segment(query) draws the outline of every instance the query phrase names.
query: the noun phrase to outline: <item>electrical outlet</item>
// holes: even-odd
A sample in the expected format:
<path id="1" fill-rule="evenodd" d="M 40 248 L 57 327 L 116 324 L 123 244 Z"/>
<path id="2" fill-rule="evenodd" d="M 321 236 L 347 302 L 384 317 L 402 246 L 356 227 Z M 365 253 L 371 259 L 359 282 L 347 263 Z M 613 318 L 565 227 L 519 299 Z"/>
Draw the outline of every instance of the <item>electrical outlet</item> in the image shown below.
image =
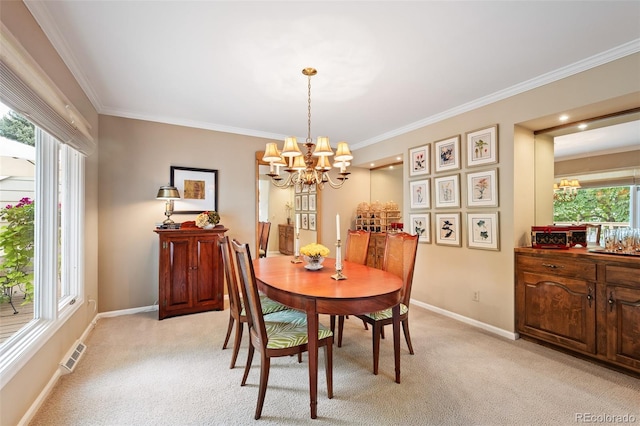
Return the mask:
<path id="1" fill-rule="evenodd" d="M 473 295 L 473 299 L 472 300 L 476 302 L 479 302 L 479 291 L 474 291 Z"/>

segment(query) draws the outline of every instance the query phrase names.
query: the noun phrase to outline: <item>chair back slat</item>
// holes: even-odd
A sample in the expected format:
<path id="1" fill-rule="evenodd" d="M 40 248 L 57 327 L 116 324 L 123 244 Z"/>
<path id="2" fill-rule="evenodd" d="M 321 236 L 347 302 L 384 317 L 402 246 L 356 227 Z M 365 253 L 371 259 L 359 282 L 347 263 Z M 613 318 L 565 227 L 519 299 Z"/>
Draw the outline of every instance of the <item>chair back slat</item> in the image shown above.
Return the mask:
<path id="1" fill-rule="evenodd" d="M 239 318 L 241 313 L 242 308 L 238 278 L 231 247 L 229 243 L 229 237 L 221 235 L 218 242 L 221 250 L 223 265 L 229 300 L 230 309 L 237 314 L 236 317 Z"/>
<path id="2" fill-rule="evenodd" d="M 258 256 L 265 257 L 267 253 L 268 247 L 269 236 L 270 234 L 271 222 L 259 222 L 259 250 L 263 253 Z"/>
<path id="3" fill-rule="evenodd" d="M 236 255 L 236 262 L 238 270 L 238 275 L 243 296 L 245 310 L 247 314 L 247 320 L 250 330 L 252 341 L 255 346 L 259 345 L 265 350 L 268 342 L 268 339 L 262 312 L 262 308 L 258 291 L 249 245 L 240 243 L 233 239 L 231 246 Z"/>
<path id="4" fill-rule="evenodd" d="M 418 241 L 418 235 L 412 235 L 402 232 L 397 233 L 387 233 L 385 244 L 385 248 L 382 269 L 403 279 L 403 286 L 401 298 L 402 303 L 408 306 L 410 298 Z"/>
<path id="5" fill-rule="evenodd" d="M 344 260 L 364 265 L 367 261 L 368 251 L 371 232 L 360 230 L 348 230 Z"/>

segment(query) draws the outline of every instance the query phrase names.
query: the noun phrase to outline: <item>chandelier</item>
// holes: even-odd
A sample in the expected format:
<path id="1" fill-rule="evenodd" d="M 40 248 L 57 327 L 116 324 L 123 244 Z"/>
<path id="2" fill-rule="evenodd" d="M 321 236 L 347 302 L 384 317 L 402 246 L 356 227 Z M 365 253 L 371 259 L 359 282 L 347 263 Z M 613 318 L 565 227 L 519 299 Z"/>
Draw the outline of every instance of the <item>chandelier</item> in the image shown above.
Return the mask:
<path id="1" fill-rule="evenodd" d="M 283 149 L 279 151 L 276 143 L 267 143 L 264 156 L 262 160 L 270 164 L 269 176 L 276 187 L 285 188 L 295 186 L 301 189 L 309 188 L 315 184 L 318 189 L 323 189 L 325 184 L 329 184 L 333 188 L 341 188 L 350 173 L 346 171 L 353 157 L 346 142 L 339 142 L 335 155 L 330 145 L 328 137 L 319 136 L 315 145 L 311 137 L 311 77 L 317 74 L 317 70 L 313 68 L 304 68 L 301 73 L 308 77 L 308 132 L 306 140 L 303 144 L 307 151 L 303 153 L 299 147 L 295 136 L 285 138 Z M 339 168 L 339 175 L 336 181 L 332 180 L 328 173 L 332 167 L 329 159 L 333 155 L 334 161 L 333 167 Z M 281 166 L 289 174 L 283 178 L 280 174 Z"/>
<path id="2" fill-rule="evenodd" d="M 560 184 L 554 183 L 553 187 L 554 191 L 554 201 L 566 202 L 570 202 L 576 199 L 578 189 L 582 187 L 577 179 L 570 180 L 566 179 L 561 179 Z"/>

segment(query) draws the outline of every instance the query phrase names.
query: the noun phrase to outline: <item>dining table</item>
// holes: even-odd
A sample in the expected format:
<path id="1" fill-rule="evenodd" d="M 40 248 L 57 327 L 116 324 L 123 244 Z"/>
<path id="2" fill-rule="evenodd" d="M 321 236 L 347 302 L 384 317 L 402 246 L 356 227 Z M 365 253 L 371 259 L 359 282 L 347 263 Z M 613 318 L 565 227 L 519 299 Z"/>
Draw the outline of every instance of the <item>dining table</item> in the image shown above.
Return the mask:
<path id="1" fill-rule="evenodd" d="M 331 277 L 335 274 L 335 258 L 326 258 L 321 269 L 315 270 L 307 270 L 304 263 L 294 263 L 289 255 L 254 259 L 253 262 L 255 275 L 259 290 L 272 299 L 290 307 L 306 312 L 308 336 L 317 336 L 319 324 L 319 314 L 340 315 L 353 315 L 369 313 L 392 308 L 395 370 L 395 381 L 400 384 L 400 308 L 402 281 L 400 277 L 380 269 L 346 261 L 342 261 L 342 273 L 347 279 L 336 280 Z M 317 418 L 318 339 L 308 338 L 310 404 L 311 418 Z"/>

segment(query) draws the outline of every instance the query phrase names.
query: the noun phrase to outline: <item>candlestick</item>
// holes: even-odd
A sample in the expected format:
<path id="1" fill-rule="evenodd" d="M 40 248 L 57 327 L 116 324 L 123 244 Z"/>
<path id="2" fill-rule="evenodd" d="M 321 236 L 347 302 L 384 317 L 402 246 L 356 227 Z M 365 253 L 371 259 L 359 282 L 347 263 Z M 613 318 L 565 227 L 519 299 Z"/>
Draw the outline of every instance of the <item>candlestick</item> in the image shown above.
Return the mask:
<path id="1" fill-rule="evenodd" d="M 300 225 L 300 215 L 298 214 L 296 214 L 296 227 L 295 231 L 297 235 L 299 233 Z"/>
<path id="2" fill-rule="evenodd" d="M 340 215 L 338 214 L 336 214 L 336 232 L 337 240 L 340 241 Z"/>
<path id="3" fill-rule="evenodd" d="M 296 231 L 296 237 L 294 243 L 294 257 L 291 261 L 291 263 L 302 263 L 302 260 L 300 259 L 299 244 L 299 228 L 297 228 Z M 296 219 L 299 219 L 298 215 Z"/>
<path id="4" fill-rule="evenodd" d="M 336 243 L 336 261 L 335 265 L 336 273 L 330 277 L 336 280 L 343 280 L 348 278 L 346 276 L 342 274 L 342 270 L 341 249 L 341 242 L 339 238 Z"/>

